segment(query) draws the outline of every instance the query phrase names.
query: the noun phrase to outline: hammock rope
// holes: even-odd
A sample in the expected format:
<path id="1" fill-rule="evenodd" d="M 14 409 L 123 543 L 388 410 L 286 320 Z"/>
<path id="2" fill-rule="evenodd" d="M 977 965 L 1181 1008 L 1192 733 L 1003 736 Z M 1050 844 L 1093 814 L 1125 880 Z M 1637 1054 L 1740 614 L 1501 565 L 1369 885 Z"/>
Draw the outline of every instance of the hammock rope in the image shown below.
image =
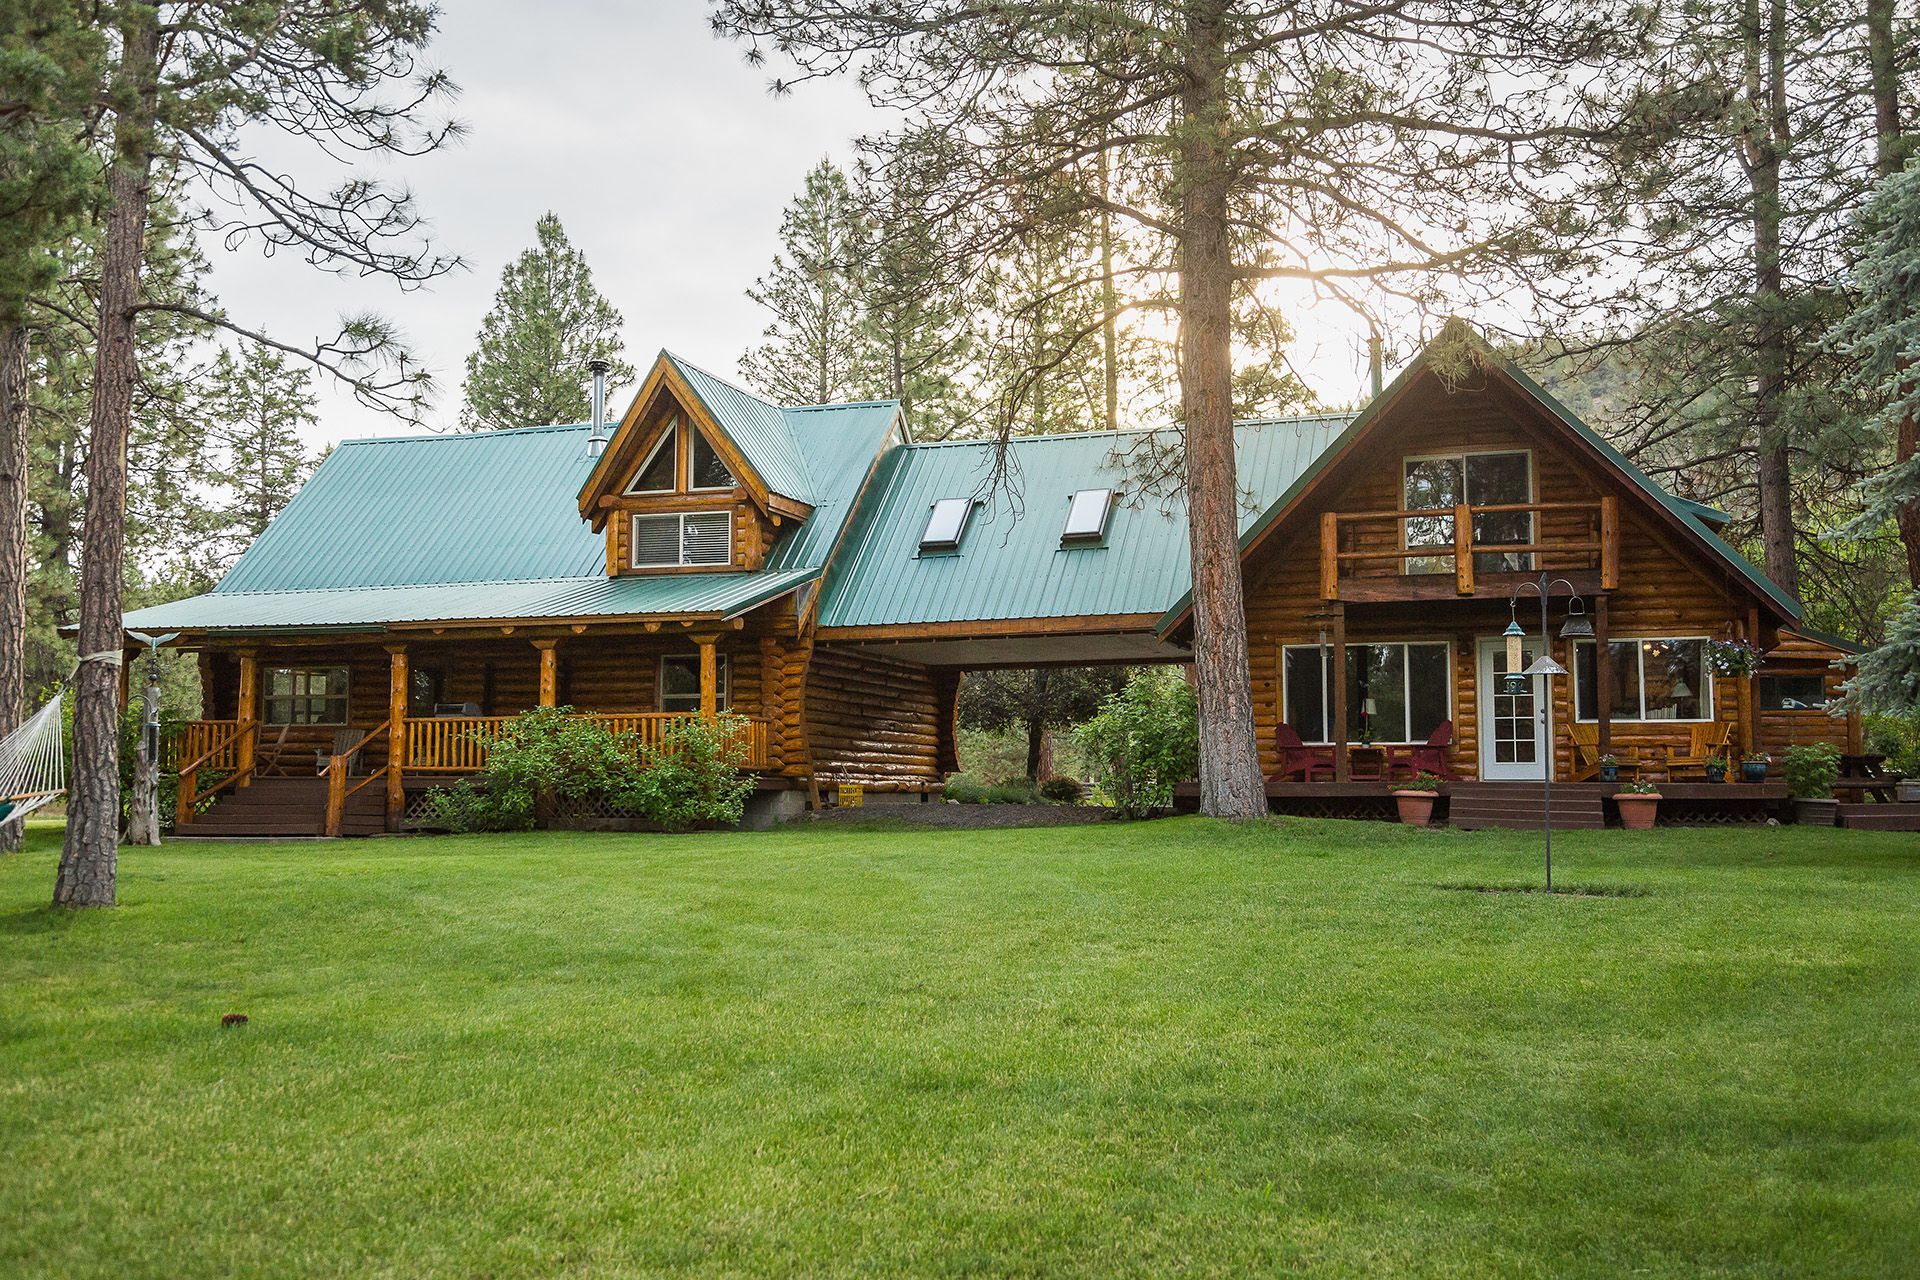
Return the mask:
<path id="1" fill-rule="evenodd" d="M 61 797 L 66 790 L 66 763 L 62 707 L 65 687 L 57 690 L 50 701 L 0 742 L 0 825 L 23 820 L 33 812 Z"/>

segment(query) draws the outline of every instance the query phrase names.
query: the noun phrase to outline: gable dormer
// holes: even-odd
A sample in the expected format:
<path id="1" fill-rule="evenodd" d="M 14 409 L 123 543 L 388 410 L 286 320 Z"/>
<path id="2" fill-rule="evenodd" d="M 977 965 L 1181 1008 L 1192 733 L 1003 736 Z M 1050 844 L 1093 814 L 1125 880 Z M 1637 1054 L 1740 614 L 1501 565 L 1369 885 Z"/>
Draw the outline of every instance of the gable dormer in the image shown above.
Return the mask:
<path id="1" fill-rule="evenodd" d="M 580 515 L 606 536 L 608 575 L 755 570 L 761 567 L 781 529 L 808 516 L 813 509 L 812 486 L 782 410 L 663 352 L 642 384 L 581 491 Z"/>

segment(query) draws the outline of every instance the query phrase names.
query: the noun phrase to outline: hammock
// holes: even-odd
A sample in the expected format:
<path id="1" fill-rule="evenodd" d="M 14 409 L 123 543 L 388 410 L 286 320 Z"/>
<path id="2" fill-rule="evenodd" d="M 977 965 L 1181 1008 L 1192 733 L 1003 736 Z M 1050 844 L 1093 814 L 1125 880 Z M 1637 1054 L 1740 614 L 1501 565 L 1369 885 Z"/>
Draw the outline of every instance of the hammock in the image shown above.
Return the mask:
<path id="1" fill-rule="evenodd" d="M 46 705 L 0 741 L 0 828 L 13 821 L 23 821 L 29 815 L 64 794 L 66 765 L 62 708 L 64 692 L 61 688 Z"/>

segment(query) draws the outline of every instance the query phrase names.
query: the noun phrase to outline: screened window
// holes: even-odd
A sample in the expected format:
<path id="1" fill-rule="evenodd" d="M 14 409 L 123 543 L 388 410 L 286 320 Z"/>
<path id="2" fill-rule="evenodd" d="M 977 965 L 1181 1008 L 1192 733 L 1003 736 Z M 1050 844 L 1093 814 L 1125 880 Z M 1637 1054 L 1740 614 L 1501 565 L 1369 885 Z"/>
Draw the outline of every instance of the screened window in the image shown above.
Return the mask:
<path id="1" fill-rule="evenodd" d="M 1077 491 L 1072 495 L 1062 535 L 1062 542 L 1095 541 L 1104 538 L 1115 495 L 1111 489 L 1102 488 Z"/>
<path id="2" fill-rule="evenodd" d="M 1430 510 L 1461 505 L 1525 504 L 1532 501 L 1530 454 L 1523 451 L 1405 459 L 1403 496 L 1406 510 Z M 1477 544 L 1523 544 L 1533 542 L 1533 515 L 1528 512 L 1494 512 L 1475 514 L 1470 539 Z M 1454 517 L 1450 515 L 1408 518 L 1405 522 L 1406 547 L 1451 546 L 1454 540 Z M 1475 555 L 1476 572 L 1520 571 L 1532 568 L 1531 554 L 1510 552 Z M 1447 554 L 1410 558 L 1407 562 L 1408 573 L 1452 573 L 1455 557 Z"/>
<path id="3" fill-rule="evenodd" d="M 732 489 L 737 483 L 733 474 L 703 433 L 696 431 L 692 433 L 691 466 L 691 487 L 695 489 Z"/>
<path id="4" fill-rule="evenodd" d="M 700 660 L 697 654 L 663 656 L 660 661 L 658 704 L 662 712 L 698 712 L 700 708 Z M 716 708 L 725 711 L 730 705 L 729 657 L 717 654 Z"/>
<path id="5" fill-rule="evenodd" d="M 731 563 L 731 512 L 696 512 L 680 514 L 636 515 L 632 521 L 632 567 L 723 566 Z"/>
<path id="6" fill-rule="evenodd" d="M 1609 648 L 1612 694 L 1610 719 L 1622 721 L 1697 721 L 1711 719 L 1710 677 L 1705 664 L 1705 640 L 1698 638 L 1662 638 L 1610 641 Z M 1594 641 L 1575 641 L 1576 717 L 1581 720 L 1598 719 L 1598 693 L 1596 652 Z"/>
<path id="7" fill-rule="evenodd" d="M 1760 709 L 1768 711 L 1825 711 L 1828 701 L 1825 679 L 1819 675 L 1787 675 L 1763 676 L 1758 679 Z"/>
<path id="8" fill-rule="evenodd" d="M 278 725 L 345 725 L 348 721 L 348 697 L 349 673 L 347 667 L 284 667 L 269 669 L 265 674 L 264 723 Z"/>
<path id="9" fill-rule="evenodd" d="M 667 493 L 677 490 L 678 436 L 678 421 L 670 424 L 666 431 L 636 475 L 628 489 L 628 493 Z"/>
<path id="10" fill-rule="evenodd" d="M 1352 742 L 1368 738 L 1377 742 L 1424 742 L 1451 714 L 1451 680 L 1449 648 L 1445 642 L 1357 644 L 1347 646 L 1344 677 L 1347 685 L 1347 738 Z M 1283 651 L 1284 717 L 1304 741 L 1320 743 L 1332 741 L 1330 685 L 1319 646 L 1287 646 Z"/>
<path id="11" fill-rule="evenodd" d="M 965 531 L 974 503 L 971 498 L 943 498 L 934 502 L 930 510 L 929 518 L 919 545 L 922 551 L 942 551 L 957 550 Z"/>

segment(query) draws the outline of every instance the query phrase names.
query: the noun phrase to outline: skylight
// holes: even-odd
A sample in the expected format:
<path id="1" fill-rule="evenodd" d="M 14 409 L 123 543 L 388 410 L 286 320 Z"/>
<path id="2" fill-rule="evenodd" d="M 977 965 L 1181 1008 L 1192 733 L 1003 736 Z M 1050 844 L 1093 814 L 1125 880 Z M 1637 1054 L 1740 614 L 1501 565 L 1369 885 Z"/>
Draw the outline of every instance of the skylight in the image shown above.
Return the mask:
<path id="1" fill-rule="evenodd" d="M 919 544 L 921 551 L 957 550 L 974 504 L 972 498 L 944 498 L 933 502 L 928 521 Z"/>
<path id="2" fill-rule="evenodd" d="M 1101 488 L 1077 491 L 1072 495 L 1066 520 L 1061 536 L 1063 542 L 1098 540 L 1105 534 L 1114 496 L 1113 489 Z"/>

